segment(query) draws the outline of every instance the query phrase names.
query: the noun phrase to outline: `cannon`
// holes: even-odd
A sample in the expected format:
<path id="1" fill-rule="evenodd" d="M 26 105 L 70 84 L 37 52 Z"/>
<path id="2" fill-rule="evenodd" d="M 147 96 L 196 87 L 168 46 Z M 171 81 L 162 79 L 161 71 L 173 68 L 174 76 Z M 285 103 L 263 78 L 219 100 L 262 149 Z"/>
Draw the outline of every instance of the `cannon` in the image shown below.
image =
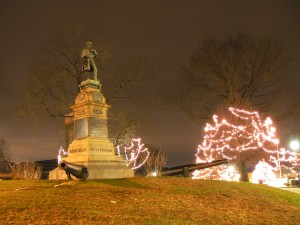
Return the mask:
<path id="1" fill-rule="evenodd" d="M 67 175 L 69 180 L 73 180 L 72 177 L 73 176 L 80 180 L 86 180 L 89 174 L 88 171 L 87 167 L 83 166 L 84 165 L 79 165 L 67 162 L 63 160 L 59 164 L 59 168 L 65 171 Z"/>
<path id="2" fill-rule="evenodd" d="M 183 175 L 184 177 L 188 177 L 190 172 L 197 170 L 203 169 L 207 168 L 224 164 L 228 163 L 228 160 L 226 159 L 222 159 L 220 160 L 216 160 L 211 162 L 194 164 L 185 165 L 176 167 L 170 168 L 161 172 L 161 176 L 170 176 Z"/>

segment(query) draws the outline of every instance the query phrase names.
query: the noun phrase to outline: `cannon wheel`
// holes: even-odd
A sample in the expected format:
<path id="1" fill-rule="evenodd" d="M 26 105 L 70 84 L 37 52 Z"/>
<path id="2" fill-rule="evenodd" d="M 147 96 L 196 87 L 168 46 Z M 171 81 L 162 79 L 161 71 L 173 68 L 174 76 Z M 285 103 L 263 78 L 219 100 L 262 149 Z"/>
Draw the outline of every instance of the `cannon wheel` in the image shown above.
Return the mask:
<path id="1" fill-rule="evenodd" d="M 68 179 L 69 180 L 79 180 L 83 181 L 86 180 L 89 175 L 87 168 L 85 168 L 83 172 L 84 174 L 83 178 L 78 178 L 70 173 L 68 172 L 66 172 Z"/>
<path id="2" fill-rule="evenodd" d="M 68 180 L 72 181 L 73 180 L 80 180 L 74 176 L 70 175 L 72 174 L 68 172 L 66 172 L 68 179 Z"/>

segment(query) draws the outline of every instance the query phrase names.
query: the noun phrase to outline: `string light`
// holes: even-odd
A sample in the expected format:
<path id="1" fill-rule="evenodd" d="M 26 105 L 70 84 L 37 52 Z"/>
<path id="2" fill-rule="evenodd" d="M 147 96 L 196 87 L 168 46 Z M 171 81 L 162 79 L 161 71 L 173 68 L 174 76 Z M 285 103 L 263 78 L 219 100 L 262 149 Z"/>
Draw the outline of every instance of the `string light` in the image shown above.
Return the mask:
<path id="1" fill-rule="evenodd" d="M 273 170 L 279 170 L 282 166 L 289 169 L 293 172 L 292 167 L 297 164 L 299 158 L 299 154 L 290 151 L 283 148 L 278 149 L 279 140 L 276 136 L 276 129 L 273 125 L 273 121 L 268 117 L 262 123 L 259 113 L 255 111 L 250 112 L 245 110 L 230 107 L 229 110 L 232 116 L 230 119 L 234 123 L 230 123 L 225 119 L 220 120 L 218 116 L 214 115 L 212 124 L 207 123 L 204 129 L 205 133 L 202 144 L 197 147 L 196 163 L 203 163 L 225 158 L 231 161 L 237 161 L 242 154 L 248 151 L 257 151 L 261 150 L 269 156 L 269 161 L 274 164 Z M 203 179 L 228 179 L 227 173 L 229 174 L 228 168 L 225 164 L 221 166 L 214 167 L 194 172 L 193 176 L 194 180 L 198 178 Z"/>
<path id="2" fill-rule="evenodd" d="M 150 153 L 147 148 L 144 147 L 144 144 L 141 144 L 141 138 L 136 138 L 138 139 L 132 139 L 131 141 L 131 145 L 128 147 L 123 147 L 123 149 L 122 150 L 120 146 L 117 146 L 117 149 L 118 155 L 123 156 L 127 165 L 128 166 L 129 166 L 134 170 L 139 168 L 146 162 L 148 158 Z"/>
<path id="3" fill-rule="evenodd" d="M 68 156 L 68 154 L 61 146 L 59 149 L 58 157 L 57 155 L 58 163 L 59 165 L 62 160 L 62 157 L 64 157 Z"/>
<path id="4" fill-rule="evenodd" d="M 193 173 L 192 179 L 200 179 L 213 180 L 217 179 L 218 180 L 235 181 L 239 181 L 240 176 L 233 166 L 221 165 L 213 167 L 200 170 L 195 170 Z"/>
<path id="5" fill-rule="evenodd" d="M 259 162 L 255 167 L 255 169 L 252 174 L 252 183 L 255 183 L 260 184 L 258 183 L 270 184 L 276 182 L 276 177 L 274 172 L 273 171 L 274 168 L 270 165 L 264 161 L 259 161 Z"/>

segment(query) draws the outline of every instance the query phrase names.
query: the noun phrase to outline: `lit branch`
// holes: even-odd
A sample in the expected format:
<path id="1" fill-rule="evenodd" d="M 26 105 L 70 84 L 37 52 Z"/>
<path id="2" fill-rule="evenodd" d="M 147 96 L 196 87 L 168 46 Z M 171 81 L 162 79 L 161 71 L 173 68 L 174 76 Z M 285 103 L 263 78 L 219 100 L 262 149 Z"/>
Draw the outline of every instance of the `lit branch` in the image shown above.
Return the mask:
<path id="1" fill-rule="evenodd" d="M 236 162 L 247 157 L 244 155 L 255 151 L 255 155 L 248 156 L 248 158 L 255 157 L 261 157 L 257 160 L 263 160 L 264 158 L 275 165 L 271 168 L 276 171 L 281 167 L 285 167 L 293 172 L 292 167 L 296 165 L 300 158 L 298 154 L 282 148 L 278 148 L 279 140 L 276 135 L 276 130 L 271 119 L 267 118 L 262 123 L 259 113 L 255 111 L 251 112 L 244 110 L 232 108 L 228 108 L 232 115 L 230 118 L 231 124 L 225 119 L 220 120 L 215 114 L 213 117 L 213 124 L 206 123 L 204 139 L 201 145 L 198 146 L 196 157 L 196 162 L 199 163 L 209 162 L 220 159 L 227 159 Z M 226 174 L 226 166 L 211 168 L 201 171 L 196 171 L 194 174 L 194 178 L 212 179 L 224 179 L 224 174 Z M 264 163 L 263 167 L 259 164 L 263 168 L 267 168 Z"/>
<path id="2" fill-rule="evenodd" d="M 58 163 L 59 165 L 62 160 L 62 157 L 64 157 L 68 156 L 68 153 L 61 147 L 60 146 L 59 152 L 57 157 L 58 161 Z"/>
<path id="3" fill-rule="evenodd" d="M 129 166 L 134 170 L 139 168 L 146 162 L 148 158 L 150 153 L 147 148 L 144 148 L 144 144 L 141 144 L 141 139 L 139 138 L 137 139 L 132 139 L 131 141 L 131 145 L 128 147 L 123 147 L 123 149 L 122 150 L 120 146 L 117 146 L 118 155 L 123 156 L 125 159 L 127 166 Z"/>

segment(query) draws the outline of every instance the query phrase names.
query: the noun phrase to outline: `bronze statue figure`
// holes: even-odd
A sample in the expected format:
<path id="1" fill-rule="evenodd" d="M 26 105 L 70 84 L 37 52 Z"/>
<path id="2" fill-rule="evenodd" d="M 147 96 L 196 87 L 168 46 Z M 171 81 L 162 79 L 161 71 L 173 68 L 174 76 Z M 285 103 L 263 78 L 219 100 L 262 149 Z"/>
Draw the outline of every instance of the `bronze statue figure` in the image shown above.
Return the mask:
<path id="1" fill-rule="evenodd" d="M 94 59 L 98 54 L 96 51 L 97 50 L 92 49 L 92 42 L 88 42 L 90 41 L 86 42 L 86 48 L 82 50 L 81 57 L 83 61 L 82 70 L 83 72 L 87 72 L 88 76 L 89 74 L 89 73 L 93 72 L 94 78 L 94 80 L 97 80 L 97 68 Z"/>

